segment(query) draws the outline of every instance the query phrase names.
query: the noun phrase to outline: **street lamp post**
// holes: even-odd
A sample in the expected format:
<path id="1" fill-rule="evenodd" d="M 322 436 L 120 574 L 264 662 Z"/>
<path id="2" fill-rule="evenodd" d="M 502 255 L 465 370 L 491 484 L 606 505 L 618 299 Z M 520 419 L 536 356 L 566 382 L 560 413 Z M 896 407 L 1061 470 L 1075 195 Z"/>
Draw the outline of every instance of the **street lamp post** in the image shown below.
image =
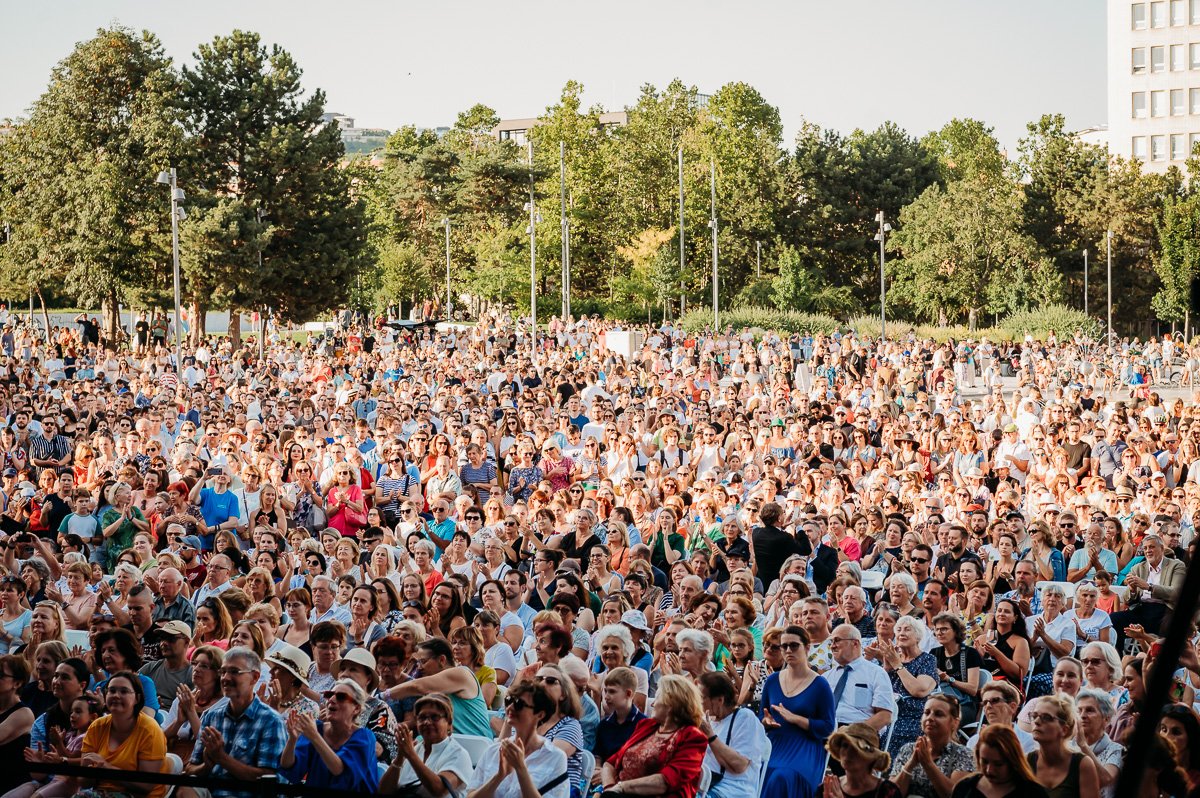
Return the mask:
<path id="1" fill-rule="evenodd" d="M 186 218 L 186 212 L 177 204 L 185 198 L 183 190 L 178 188 L 176 169 L 172 167 L 168 170 L 161 171 L 156 178 L 156 183 L 169 186 L 171 209 L 174 298 L 175 332 L 175 360 L 177 372 L 181 371 L 181 317 L 180 260 L 178 226 L 179 222 Z"/>
<path id="2" fill-rule="evenodd" d="M 560 210 L 561 244 L 562 253 L 561 258 L 562 271 L 561 280 L 562 297 L 561 302 L 562 321 L 566 323 L 571 313 L 570 306 L 570 230 L 567 212 L 567 202 L 565 160 L 565 141 L 560 141 Z"/>
<path id="3" fill-rule="evenodd" d="M 677 151 L 678 169 L 679 234 L 680 278 L 680 316 L 684 314 L 686 310 L 685 258 L 684 198 L 683 153 L 681 145 Z"/>
<path id="4" fill-rule="evenodd" d="M 445 270 L 446 292 L 446 311 L 445 315 L 448 322 L 452 319 L 451 265 L 451 223 L 448 217 L 441 218 L 441 224 L 445 229 Z"/>
<path id="5" fill-rule="evenodd" d="M 1113 233 L 1110 228 L 1106 233 L 1107 265 L 1107 336 L 1109 340 L 1109 345 L 1112 345 L 1113 326 L 1112 325 L 1112 243 Z"/>
<path id="6" fill-rule="evenodd" d="M 1084 310 L 1085 316 L 1088 315 L 1089 299 L 1088 294 L 1089 290 L 1088 286 L 1089 276 L 1089 268 L 1088 264 L 1089 258 L 1089 251 L 1086 247 L 1083 252 L 1084 260 L 1084 275 Z"/>
<path id="7" fill-rule="evenodd" d="M 756 279 L 761 279 L 761 241 L 756 241 Z"/>
<path id="8" fill-rule="evenodd" d="M 531 362 L 536 366 L 537 354 L 537 289 L 536 266 L 536 224 L 541 220 L 536 210 L 535 197 L 533 148 L 533 142 L 531 138 L 528 142 L 529 183 L 529 202 L 525 204 L 529 214 L 529 225 L 527 231 L 530 237 L 531 315 Z"/>
<path id="9" fill-rule="evenodd" d="M 885 275 L 886 253 L 886 235 L 891 232 L 892 226 L 885 222 L 885 213 L 881 210 L 877 213 L 876 220 L 879 225 L 879 231 L 874 238 L 879 244 L 880 284 L 880 298 L 881 340 L 886 338 L 886 282 Z"/>
<path id="10" fill-rule="evenodd" d="M 718 225 L 716 213 L 715 170 L 715 157 L 710 156 L 710 220 L 709 225 L 712 232 L 712 293 L 714 328 L 714 335 L 719 330 L 719 280 L 718 257 Z"/>
<path id="11" fill-rule="evenodd" d="M 258 333 L 259 345 L 259 358 L 260 362 L 265 358 L 265 341 L 267 326 L 267 307 L 263 306 L 260 310 L 261 315 Z M 262 270 L 263 260 L 261 240 L 262 226 L 265 216 L 265 212 L 261 207 L 256 209 L 256 218 L 259 225 L 259 232 L 260 240 L 257 254 L 258 270 L 261 276 Z"/>

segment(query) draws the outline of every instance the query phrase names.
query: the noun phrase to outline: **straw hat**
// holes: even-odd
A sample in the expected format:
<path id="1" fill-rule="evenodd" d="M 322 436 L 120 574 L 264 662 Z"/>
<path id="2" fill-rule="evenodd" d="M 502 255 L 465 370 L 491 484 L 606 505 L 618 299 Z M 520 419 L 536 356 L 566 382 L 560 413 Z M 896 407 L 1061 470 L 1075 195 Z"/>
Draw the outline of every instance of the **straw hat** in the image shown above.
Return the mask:
<path id="1" fill-rule="evenodd" d="M 840 762 L 847 748 L 853 748 L 870 763 L 870 770 L 887 772 L 890 768 L 891 758 L 887 752 L 880 749 L 878 731 L 864 723 L 852 723 L 835 730 L 828 740 L 826 747 L 832 758 Z"/>

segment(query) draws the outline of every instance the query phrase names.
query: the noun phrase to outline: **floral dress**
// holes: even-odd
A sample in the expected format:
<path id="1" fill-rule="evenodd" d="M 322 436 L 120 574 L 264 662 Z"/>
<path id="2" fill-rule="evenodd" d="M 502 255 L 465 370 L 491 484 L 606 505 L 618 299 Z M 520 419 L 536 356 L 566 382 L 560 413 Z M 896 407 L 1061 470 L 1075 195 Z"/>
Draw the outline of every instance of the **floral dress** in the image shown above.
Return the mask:
<path id="1" fill-rule="evenodd" d="M 509 492 L 514 499 L 520 501 L 526 501 L 544 476 L 542 470 L 536 466 L 529 467 L 518 467 L 511 470 L 508 483 L 510 487 Z M 513 490 L 511 486 L 522 481 L 525 483 L 519 490 Z"/>
<path id="2" fill-rule="evenodd" d="M 898 671 L 890 673 L 891 684 L 897 701 L 897 714 L 888 750 L 895 760 L 902 747 L 915 741 L 920 734 L 920 723 L 927 697 L 914 697 L 905 689 Z M 913 676 L 927 675 L 934 679 L 936 684 L 938 678 L 936 658 L 928 652 L 924 652 L 902 666 Z"/>

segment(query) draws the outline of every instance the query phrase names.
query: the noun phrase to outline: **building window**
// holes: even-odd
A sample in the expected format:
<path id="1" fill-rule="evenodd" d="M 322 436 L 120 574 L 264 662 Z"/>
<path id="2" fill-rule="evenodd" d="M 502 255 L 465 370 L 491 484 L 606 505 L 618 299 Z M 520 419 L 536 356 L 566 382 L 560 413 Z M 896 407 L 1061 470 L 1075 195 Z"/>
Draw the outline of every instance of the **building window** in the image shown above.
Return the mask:
<path id="1" fill-rule="evenodd" d="M 1147 19 L 1145 3 L 1134 3 L 1131 8 L 1131 28 L 1134 30 L 1143 30 L 1147 28 Z M 1192 0 L 1194 10 L 1200 2 L 1200 0 Z"/>
<path id="2" fill-rule="evenodd" d="M 1188 24 L 1187 9 L 1184 0 L 1171 0 L 1171 26 L 1182 26 Z"/>
<path id="3" fill-rule="evenodd" d="M 1190 113 L 1194 115 L 1200 115 L 1200 88 L 1193 88 L 1189 90 L 1189 97 Z"/>
<path id="4" fill-rule="evenodd" d="M 1151 142 L 1150 141 L 1151 151 L 1150 156 L 1152 161 L 1162 161 L 1166 159 L 1166 155 L 1167 137 L 1163 135 L 1150 136 Z"/>
<path id="5" fill-rule="evenodd" d="M 1132 95 L 1132 117 L 1136 119 L 1143 119 L 1147 117 L 1146 92 L 1134 92 Z"/>
<path id="6" fill-rule="evenodd" d="M 1190 9 L 1191 25 L 1200 25 L 1200 0 L 1190 0 Z"/>
<path id="7" fill-rule="evenodd" d="M 1151 92 L 1150 111 L 1152 117 L 1162 117 L 1167 115 L 1167 92 L 1160 90 Z"/>
<path id="8" fill-rule="evenodd" d="M 1146 156 L 1146 138 L 1143 136 L 1138 136 L 1132 138 L 1132 154 L 1134 158 L 1145 160 Z"/>
<path id="9" fill-rule="evenodd" d="M 1184 71 L 1189 67 L 1187 66 L 1185 45 L 1179 44 L 1170 46 L 1170 67 L 1171 71 Z"/>
<path id="10" fill-rule="evenodd" d="M 1182 116 L 1186 114 L 1185 99 L 1185 93 L 1183 89 L 1170 90 L 1170 112 L 1172 116 Z"/>
<path id="11" fill-rule="evenodd" d="M 1170 160 L 1176 161 L 1183 160 L 1188 156 L 1185 150 L 1185 140 L 1186 138 L 1184 134 L 1172 134 L 1170 137 Z"/>
<path id="12" fill-rule="evenodd" d="M 1167 19 L 1167 9 L 1166 2 L 1160 1 L 1150 3 L 1151 13 L 1151 28 L 1157 28 L 1166 27 Z"/>
<path id="13" fill-rule="evenodd" d="M 1157 73 L 1166 71 L 1166 48 L 1163 46 L 1155 46 L 1151 48 L 1151 71 Z"/>
<path id="14" fill-rule="evenodd" d="M 1134 48 L 1131 52 L 1131 66 L 1132 74 L 1138 75 L 1146 73 L 1146 52 L 1145 48 Z M 1192 68 L 1198 68 L 1194 64 Z M 1200 53 L 1193 53 L 1199 56 Z M 1193 48 L 1197 47 L 1193 44 Z"/>

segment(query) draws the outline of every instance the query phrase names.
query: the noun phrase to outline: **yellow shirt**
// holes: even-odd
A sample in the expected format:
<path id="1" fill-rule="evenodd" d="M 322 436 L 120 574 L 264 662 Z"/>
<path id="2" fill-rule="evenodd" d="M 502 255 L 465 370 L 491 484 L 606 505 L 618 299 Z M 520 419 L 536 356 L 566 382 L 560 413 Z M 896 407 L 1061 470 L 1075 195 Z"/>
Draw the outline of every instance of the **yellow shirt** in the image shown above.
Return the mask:
<path id="1" fill-rule="evenodd" d="M 137 771 L 139 760 L 160 761 L 163 767 L 159 771 L 165 770 L 166 739 L 163 731 L 151 717 L 139 712 L 135 729 L 125 741 L 114 749 L 110 747 L 112 716 L 104 716 L 93 722 L 86 731 L 82 746 L 82 753 L 96 753 L 104 757 L 114 768 L 131 771 Z M 167 785 L 158 785 L 148 794 L 148 798 L 163 798 L 167 789 Z M 126 789 L 119 783 L 100 783 L 100 789 L 121 790 Z"/>

